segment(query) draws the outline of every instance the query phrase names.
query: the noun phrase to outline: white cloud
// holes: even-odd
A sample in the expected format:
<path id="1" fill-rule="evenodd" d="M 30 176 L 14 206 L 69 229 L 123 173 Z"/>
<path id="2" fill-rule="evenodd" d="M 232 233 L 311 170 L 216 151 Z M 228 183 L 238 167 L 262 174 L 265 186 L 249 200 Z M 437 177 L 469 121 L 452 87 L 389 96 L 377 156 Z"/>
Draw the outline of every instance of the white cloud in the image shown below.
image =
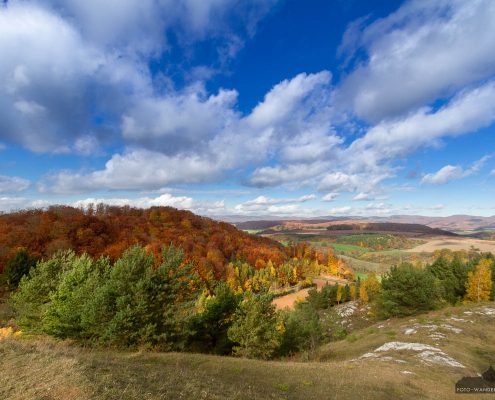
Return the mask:
<path id="1" fill-rule="evenodd" d="M 27 189 L 31 185 L 30 181 L 23 178 L 17 177 L 13 177 L 0 175 L 0 193 L 13 192 L 19 192 Z"/>
<path id="2" fill-rule="evenodd" d="M 469 1 L 457 0 L 443 0 L 431 2 L 418 0 L 407 2 L 395 12 L 371 24 L 359 33 L 360 27 L 366 20 L 360 20 L 350 26 L 340 50 L 344 54 L 351 56 L 360 49 L 364 49 L 367 57 L 364 62 L 357 61 L 357 66 L 344 81 L 339 91 L 339 101 L 347 102 L 359 117 L 374 121 L 404 113 L 443 97 L 448 97 L 464 87 L 493 76 L 495 71 L 495 3 L 490 0 Z"/>
<path id="3" fill-rule="evenodd" d="M 355 168 L 368 170 L 384 161 L 396 159 L 396 157 L 408 155 L 422 147 L 437 145 L 441 139 L 447 137 L 453 137 L 472 132 L 489 125 L 495 120 L 495 82 L 491 81 L 484 85 L 462 92 L 437 111 L 425 107 L 406 117 L 379 123 L 368 130 L 364 136 L 354 141 L 345 153 L 353 163 Z"/>
<path id="4" fill-rule="evenodd" d="M 287 183 L 298 182 L 298 185 L 303 186 L 312 181 L 314 177 L 324 172 L 329 166 L 329 164 L 325 162 L 317 162 L 312 164 L 304 164 L 304 163 L 285 165 L 283 166 L 279 165 L 274 167 L 262 167 L 258 168 L 253 172 L 249 182 L 251 185 L 259 187 L 265 187 L 276 186 Z"/>
<path id="5" fill-rule="evenodd" d="M 9 2 L 8 7 L 0 7 L 0 53 L 2 57 L 0 64 L 0 80 L 6 84 L 0 87 L 0 139 L 20 144 L 31 151 L 42 152 L 70 152 L 74 142 L 89 134 L 93 126 L 94 109 L 103 114 L 114 115 L 126 104 L 127 98 L 123 93 L 143 93 L 150 90 L 150 82 L 134 60 L 120 58 L 114 53 L 105 53 L 85 40 L 77 30 L 67 21 L 43 8 L 27 2 Z M 108 135 L 111 129 L 104 126 L 99 127 L 99 135 Z"/>
<path id="6" fill-rule="evenodd" d="M 458 166 L 446 165 L 439 170 L 435 173 L 430 173 L 425 175 L 422 179 L 422 183 L 431 184 L 437 185 L 444 184 L 450 181 L 462 178 L 464 173 L 462 167 Z"/>
<path id="7" fill-rule="evenodd" d="M 52 11 L 73 22 L 76 27 L 91 43 L 110 50 L 118 48 L 121 53 L 158 56 L 168 47 L 167 34 L 169 30 L 173 30 L 180 40 L 187 43 L 204 39 L 209 36 L 224 39 L 222 50 L 236 45 L 241 46 L 242 41 L 232 30 L 227 21 L 229 17 L 235 17 L 241 20 L 244 28 L 243 35 L 252 36 L 260 19 L 276 4 L 276 0 L 235 1 L 231 0 L 128 0 L 124 1 L 118 0 L 35 0 L 31 2 L 44 7 L 50 7 Z M 20 2 L 10 0 L 10 4 Z M 245 12 L 248 7 L 250 12 Z"/>
<path id="8" fill-rule="evenodd" d="M 90 172 L 60 172 L 47 177 L 39 185 L 41 191 L 68 192 L 95 190 L 99 188 L 122 189 L 151 189 L 174 183 L 206 182 L 221 178 L 229 170 L 263 162 L 277 149 L 282 141 L 292 145 L 291 138 L 302 141 L 300 132 L 311 132 L 327 143 L 327 149 L 341 141 L 330 128 L 330 117 L 322 102 L 322 93 L 328 89 L 329 74 L 325 71 L 318 74 L 301 74 L 277 85 L 265 96 L 265 100 L 254 108 L 253 112 L 244 117 L 235 111 L 237 92 L 222 90 L 215 96 L 206 96 L 202 86 L 191 86 L 178 93 L 151 100 L 146 100 L 123 118 L 124 137 L 135 144 L 126 153 L 113 155 L 102 170 Z M 305 164 L 279 168 L 263 167 L 253 173 L 250 184 L 257 186 L 269 186 L 282 183 L 286 180 L 293 180 L 296 175 L 314 176 L 315 170 L 324 171 L 323 163 L 317 162 L 309 167 Z M 276 105 L 277 101 L 283 101 L 281 106 Z M 319 131 L 312 130 L 316 125 Z"/>
<path id="9" fill-rule="evenodd" d="M 485 156 L 473 163 L 469 168 L 465 169 L 459 166 L 446 165 L 436 172 L 427 174 L 423 177 L 421 182 L 426 184 L 441 185 L 449 182 L 453 180 L 456 180 L 467 177 L 476 173 L 481 169 L 490 156 Z"/>
<path id="10" fill-rule="evenodd" d="M 146 150 L 135 150 L 128 153 L 115 155 L 105 164 L 105 169 L 87 173 L 75 173 L 68 171 L 63 171 L 47 176 L 39 182 L 38 189 L 42 192 L 67 193 L 78 193 L 96 190 L 103 188 L 112 189 L 138 189 L 161 188 L 164 184 L 175 183 L 189 183 L 209 181 L 219 177 L 222 171 L 221 166 L 216 164 L 214 160 L 207 160 L 195 155 L 187 156 L 169 156 L 159 153 Z"/>
<path id="11" fill-rule="evenodd" d="M 124 139 L 142 146 L 169 154 L 175 154 L 182 151 L 201 150 L 208 146 L 210 140 L 239 121 L 239 117 L 233 108 L 237 100 L 237 91 L 220 90 L 217 95 L 207 96 L 203 87 L 191 87 L 180 93 L 158 98 L 141 99 L 129 112 L 124 115 L 122 127 Z"/>
<path id="12" fill-rule="evenodd" d="M 316 199 L 316 197 L 313 193 L 309 195 L 304 195 L 300 197 L 296 198 L 271 198 L 264 196 L 259 196 L 252 200 L 246 201 L 243 205 L 247 206 L 270 205 L 284 203 L 302 203 Z"/>
<path id="13" fill-rule="evenodd" d="M 123 198 L 89 198 L 80 200 L 71 204 L 75 207 L 81 207 L 86 208 L 91 204 L 95 205 L 96 204 L 102 203 L 115 206 L 122 206 L 126 205 L 141 208 L 147 208 L 155 206 L 168 206 L 181 209 L 191 209 L 194 207 L 195 203 L 192 198 L 184 196 L 174 196 L 167 193 L 154 198 L 152 197 L 143 197 L 135 199 Z"/>
<path id="14" fill-rule="evenodd" d="M 369 194 L 374 191 L 376 191 L 380 183 L 389 177 L 388 172 L 375 172 L 354 174 L 350 174 L 339 171 L 337 172 L 332 172 L 325 175 L 321 180 L 318 186 L 318 190 L 322 192 L 350 192 L 361 191 Z"/>
<path id="15" fill-rule="evenodd" d="M 352 200 L 355 201 L 370 201 L 375 199 L 368 193 L 361 192 L 354 196 Z"/>
<path id="16" fill-rule="evenodd" d="M 32 151 L 39 152 L 93 154 L 100 144 L 113 144 L 120 139 L 120 121 L 124 121 L 123 128 L 125 140 L 142 145 L 154 145 L 161 139 L 160 150 L 168 147 L 162 143 L 175 134 L 175 139 L 185 132 L 193 134 L 198 132 L 198 125 L 202 123 L 212 129 L 218 111 L 233 112 L 229 107 L 215 104 L 235 97 L 234 91 L 222 91 L 216 96 L 205 96 L 207 101 L 184 97 L 183 93 L 169 93 L 171 79 L 161 74 L 153 77 L 149 65 L 151 60 L 163 56 L 166 63 L 167 35 L 173 29 L 178 42 L 175 47 L 190 49 L 195 42 L 211 38 L 222 54 L 235 43 L 240 48 L 244 39 L 254 34 L 258 22 L 275 4 L 276 0 L 250 2 L 226 0 L 131 0 L 123 2 L 118 0 L 66 0 L 30 1 L 12 0 L 0 8 L 0 81 L 6 82 L 0 89 L 0 140 L 19 144 Z M 240 22 L 232 27 L 232 21 Z M 147 129 L 146 138 L 142 132 Z"/>
<path id="17" fill-rule="evenodd" d="M 32 208 L 42 208 L 50 204 L 46 200 L 35 200 L 22 197 L 0 197 L 0 211 L 4 211 L 9 212 L 9 211 L 25 209 Z"/>
<path id="18" fill-rule="evenodd" d="M 312 95 L 317 87 L 325 87 L 330 83 L 331 75 L 327 70 L 316 74 L 308 74 L 302 73 L 290 80 L 285 80 L 274 86 L 265 96 L 264 100 L 256 106 L 247 120 L 249 124 L 259 129 L 279 124 L 287 125 L 287 120 L 296 116 L 309 114 L 315 106 L 321 104 L 321 98 Z"/>
<path id="19" fill-rule="evenodd" d="M 325 202 L 329 202 L 333 201 L 338 197 L 339 193 L 334 193 L 332 192 L 325 195 L 320 199 Z"/>
<path id="20" fill-rule="evenodd" d="M 328 210 L 328 212 L 330 215 L 339 214 L 349 214 L 352 210 L 353 209 L 349 206 L 345 206 L 341 207 L 335 207 Z"/>
<path id="21" fill-rule="evenodd" d="M 300 204 L 316 199 L 315 194 L 311 194 L 293 198 L 272 198 L 264 196 L 259 196 L 254 199 L 238 204 L 230 211 L 234 214 L 251 215 L 276 215 L 299 216 L 310 215 L 314 213 L 314 209 L 301 208 Z"/>

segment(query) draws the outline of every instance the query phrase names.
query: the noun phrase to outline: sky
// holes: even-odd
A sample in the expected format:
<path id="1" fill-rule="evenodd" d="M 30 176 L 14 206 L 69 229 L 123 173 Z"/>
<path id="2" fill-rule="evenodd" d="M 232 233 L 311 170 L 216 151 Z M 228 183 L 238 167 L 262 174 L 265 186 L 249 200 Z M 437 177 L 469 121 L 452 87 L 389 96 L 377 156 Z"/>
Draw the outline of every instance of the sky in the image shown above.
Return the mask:
<path id="1" fill-rule="evenodd" d="M 62 204 L 84 207 L 93 202 L 141 207 L 171 206 L 210 216 L 274 216 L 283 217 L 423 215 L 440 216 L 466 214 L 486 216 L 495 215 L 495 44 L 495 2 L 491 0 L 415 0 L 411 1 L 319 0 L 4 0 L 0 5 L 0 212 Z"/>

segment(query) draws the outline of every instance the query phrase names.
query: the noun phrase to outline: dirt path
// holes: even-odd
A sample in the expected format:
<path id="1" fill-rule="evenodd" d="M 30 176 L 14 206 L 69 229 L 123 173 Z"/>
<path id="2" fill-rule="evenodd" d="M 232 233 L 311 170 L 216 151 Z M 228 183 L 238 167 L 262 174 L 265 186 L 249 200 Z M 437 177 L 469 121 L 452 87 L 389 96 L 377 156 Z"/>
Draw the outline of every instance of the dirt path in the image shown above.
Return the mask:
<path id="1" fill-rule="evenodd" d="M 291 309 L 293 308 L 296 301 L 304 300 L 307 296 L 310 289 L 306 288 L 294 293 L 289 294 L 275 298 L 272 303 L 276 306 L 277 310 L 283 309 L 287 307 Z M 319 277 L 313 279 L 313 283 L 315 283 L 318 290 L 321 290 L 322 287 L 328 283 L 332 285 L 336 283 L 343 285 L 349 283 L 347 280 L 333 276 L 323 275 Z"/>

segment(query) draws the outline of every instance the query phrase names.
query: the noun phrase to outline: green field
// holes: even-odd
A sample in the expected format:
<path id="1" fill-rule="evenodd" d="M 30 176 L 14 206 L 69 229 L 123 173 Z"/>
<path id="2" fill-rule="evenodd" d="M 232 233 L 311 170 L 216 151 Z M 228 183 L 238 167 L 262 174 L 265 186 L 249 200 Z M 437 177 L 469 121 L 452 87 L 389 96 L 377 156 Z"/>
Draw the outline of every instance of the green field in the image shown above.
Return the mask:
<path id="1" fill-rule="evenodd" d="M 368 273 L 373 272 L 381 274 L 389 270 L 391 266 L 399 264 L 403 262 L 409 262 L 413 263 L 417 262 L 426 263 L 431 262 L 432 254 L 428 253 L 418 253 L 406 252 L 405 250 L 412 248 L 425 242 L 424 240 L 410 238 L 400 235 L 376 233 L 352 234 L 346 234 L 334 236 L 329 236 L 323 233 L 319 234 L 289 233 L 284 231 L 284 233 L 268 235 L 284 245 L 292 243 L 305 242 L 322 251 L 326 248 L 331 248 L 356 272 Z"/>
<path id="2" fill-rule="evenodd" d="M 337 253 L 347 254 L 348 253 L 354 253 L 363 254 L 369 252 L 369 248 L 365 248 L 355 245 L 349 244 L 335 243 L 331 243 L 331 247 L 333 247 Z"/>
<path id="3" fill-rule="evenodd" d="M 400 249 L 407 249 L 412 248 L 424 242 L 420 240 L 408 238 L 404 236 L 398 235 L 375 233 L 366 233 L 364 234 L 354 234 L 338 236 L 335 240 L 337 243 L 353 245 L 374 251 L 378 251 Z"/>

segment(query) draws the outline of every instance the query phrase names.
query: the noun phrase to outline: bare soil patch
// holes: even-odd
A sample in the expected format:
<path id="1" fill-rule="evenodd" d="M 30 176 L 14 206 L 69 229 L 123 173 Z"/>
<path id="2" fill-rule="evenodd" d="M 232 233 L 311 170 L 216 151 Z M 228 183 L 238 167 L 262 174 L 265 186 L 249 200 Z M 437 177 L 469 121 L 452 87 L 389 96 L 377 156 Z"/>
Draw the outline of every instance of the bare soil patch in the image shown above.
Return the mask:
<path id="1" fill-rule="evenodd" d="M 287 307 L 292 309 L 297 301 L 301 301 L 306 298 L 310 289 L 306 288 L 299 291 L 275 298 L 273 301 L 277 309 L 283 309 Z M 332 285 L 337 283 L 341 285 L 344 285 L 348 283 L 345 279 L 327 275 L 321 275 L 320 277 L 312 279 L 314 284 L 315 282 L 317 290 L 321 290 L 324 285 L 328 284 Z"/>

